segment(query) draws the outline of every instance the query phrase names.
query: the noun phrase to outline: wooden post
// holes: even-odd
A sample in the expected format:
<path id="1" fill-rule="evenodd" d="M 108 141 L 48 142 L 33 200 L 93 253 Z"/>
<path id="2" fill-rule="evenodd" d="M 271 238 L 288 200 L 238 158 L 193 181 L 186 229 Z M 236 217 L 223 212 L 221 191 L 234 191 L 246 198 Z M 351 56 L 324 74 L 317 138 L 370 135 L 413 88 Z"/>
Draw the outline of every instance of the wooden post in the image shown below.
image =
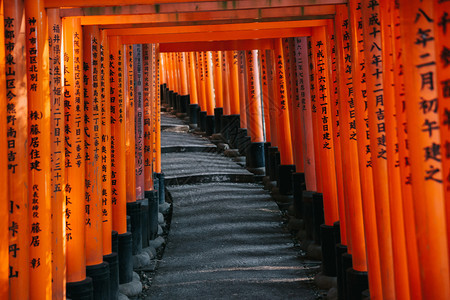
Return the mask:
<path id="1" fill-rule="evenodd" d="M 222 51 L 213 51 L 213 55 L 214 75 L 214 85 L 215 103 L 215 107 L 218 108 L 222 108 L 224 107 L 223 94 L 222 75 L 223 77 L 222 68 Z"/>
<path id="2" fill-rule="evenodd" d="M 103 234 L 102 204 L 101 157 L 101 104 L 99 96 L 99 73 L 100 57 L 99 53 L 100 41 L 100 35 L 98 26 L 87 26 L 83 28 L 83 49 L 84 73 L 83 77 L 84 87 L 84 110 L 85 114 L 84 118 L 85 122 L 84 130 L 85 134 L 85 179 L 86 183 L 85 188 L 85 202 L 86 250 L 86 266 L 92 266 L 103 263 L 103 243 L 102 238 Z"/>
<path id="3" fill-rule="evenodd" d="M 65 189 L 66 197 L 66 230 L 67 252 L 67 287 L 69 292 L 69 284 L 86 280 L 86 260 L 85 237 L 85 159 L 84 142 L 85 138 L 84 129 L 84 101 L 83 92 L 82 35 L 81 20 L 78 18 L 63 19 L 64 37 L 64 83 L 65 123 L 66 181 Z"/>
<path id="4" fill-rule="evenodd" d="M 239 88 L 239 95 L 240 103 L 239 101 L 240 121 L 240 128 L 247 128 L 248 124 L 247 123 L 248 109 L 247 105 L 248 101 L 247 85 L 246 78 L 246 74 L 245 64 L 246 66 L 245 57 L 245 52 L 243 51 L 238 51 L 239 59 L 238 57 L 239 65 L 239 82 L 238 80 Z"/>
<path id="5" fill-rule="evenodd" d="M 356 108 L 356 124 L 360 178 L 364 224 L 364 231 L 366 239 L 366 251 L 368 274 L 368 278 L 371 295 L 374 299 L 382 299 L 382 293 L 378 240 L 376 221 L 371 161 L 370 144 L 369 134 L 368 115 L 366 104 L 367 98 L 366 79 L 365 66 L 363 42 L 364 41 L 362 29 L 360 25 L 361 17 L 360 3 L 356 0 L 351 0 L 349 7 L 351 43 L 352 62 L 354 103 Z"/>
<path id="6" fill-rule="evenodd" d="M 432 150 L 441 145 L 439 129 L 440 122 L 438 112 L 438 91 L 441 85 L 437 80 L 436 74 L 437 70 L 436 65 L 438 58 L 435 51 L 435 27 L 433 21 L 438 22 L 439 15 L 435 16 L 433 2 L 425 1 L 400 1 L 401 30 L 403 45 L 403 69 L 406 99 L 405 104 L 406 108 L 409 154 L 411 165 L 411 174 L 417 241 L 421 279 L 422 295 L 424 299 L 445 299 L 450 298 L 448 246 L 445 211 L 445 201 L 443 183 L 447 175 L 442 169 L 440 153 Z"/>
<path id="7" fill-rule="evenodd" d="M 231 107 L 230 90 L 229 69 L 226 51 L 221 51 L 221 56 L 220 60 L 221 60 L 222 79 L 223 99 L 223 113 L 226 117 L 227 116 L 231 114 L 231 110 L 230 105 Z"/>
<path id="8" fill-rule="evenodd" d="M 260 54 L 259 59 L 260 57 L 261 79 L 262 90 L 263 108 L 263 120 L 265 137 L 265 141 L 269 143 L 271 142 L 271 138 L 270 115 L 269 110 L 270 105 L 269 98 L 268 73 L 267 66 L 266 53 L 265 49 L 259 51 Z"/>
<path id="9" fill-rule="evenodd" d="M 199 89 L 200 91 L 199 96 L 199 101 L 200 109 L 202 112 L 206 112 L 207 108 L 206 89 L 205 72 L 204 53 L 202 52 L 197 52 L 198 56 L 197 57 L 198 67 L 197 69 L 199 73 L 199 79 L 200 77 L 199 84 Z"/>
<path id="10" fill-rule="evenodd" d="M 136 166 L 135 162 L 136 158 L 135 151 L 135 103 L 134 99 L 135 95 L 134 93 L 133 54 L 133 45 L 123 45 L 124 57 L 124 71 L 125 87 L 124 91 L 125 101 L 125 115 L 126 121 L 125 125 L 126 129 L 126 170 L 127 202 L 136 202 Z"/>
<path id="11" fill-rule="evenodd" d="M 268 106 L 270 123 L 271 147 L 278 147 L 277 127 L 278 121 L 278 108 L 276 96 L 275 77 L 276 72 L 275 68 L 274 51 L 272 50 L 266 50 L 266 58 L 268 78 Z"/>
<path id="12" fill-rule="evenodd" d="M 8 203 L 9 219 L 8 223 L 9 231 L 9 299 L 27 299 L 29 295 L 29 268 L 30 264 L 28 255 L 30 242 L 28 208 L 28 158 L 27 121 L 28 111 L 27 107 L 26 72 L 26 61 L 23 52 L 26 40 L 25 18 L 23 2 L 19 1 L 4 5 L 5 47 L 6 96 L 7 104 L 6 109 L 7 130 L 6 139 L 8 158 Z"/>
<path id="13" fill-rule="evenodd" d="M 227 51 L 227 58 L 229 66 L 230 80 L 230 115 L 240 115 L 240 101 L 244 101 L 244 99 L 240 100 L 239 85 L 239 73 L 238 52 L 236 51 Z"/>
<path id="14" fill-rule="evenodd" d="M 102 149 L 101 153 L 102 175 L 102 203 L 103 233 L 102 237 L 103 243 L 103 255 L 110 255 L 112 252 L 112 196 L 111 173 L 111 114 L 110 91 L 110 70 L 109 41 L 105 30 L 101 30 L 100 58 L 100 84 L 101 106 L 101 119 L 102 129 L 101 127 L 102 138 L 101 145 Z"/>
<path id="15" fill-rule="evenodd" d="M 144 94 L 143 92 L 144 110 L 144 169 L 145 187 L 145 191 L 150 191 L 154 189 L 153 182 L 153 142 L 152 138 L 153 138 L 152 118 L 153 110 L 152 106 L 154 101 L 153 98 L 154 90 L 151 83 L 152 77 L 152 65 L 151 61 L 152 57 L 152 46 L 148 44 L 144 44 L 142 47 L 143 53 L 143 86 Z"/>
<path id="16" fill-rule="evenodd" d="M 49 38 L 49 60 L 51 115 L 51 184 L 52 210 L 52 282 L 52 297 L 59 300 L 65 299 L 66 289 L 66 267 L 65 210 L 66 210 L 64 189 L 65 181 L 65 167 L 64 122 L 64 105 L 62 89 L 61 45 L 62 31 L 62 26 L 59 9 L 47 9 Z"/>
<path id="17" fill-rule="evenodd" d="M 136 178 L 136 200 L 143 200 L 145 197 L 144 176 L 144 109 L 143 92 L 144 94 L 143 85 L 143 60 L 142 45 L 138 44 L 139 45 L 133 45 L 133 64 L 135 100 L 135 137 L 136 141 L 135 146 L 135 152 L 136 156 L 135 158 L 136 172 L 135 170 Z"/>
<path id="18" fill-rule="evenodd" d="M 248 124 L 249 134 L 252 143 L 260 143 L 264 142 L 264 137 L 262 116 L 261 99 L 260 72 L 258 62 L 259 62 L 258 55 L 259 51 L 257 50 L 246 51 L 247 69 L 248 95 L 249 101 L 249 115 Z"/>
<path id="19" fill-rule="evenodd" d="M 155 145 L 155 164 L 154 169 L 156 173 L 161 173 L 161 100 L 160 89 L 156 88 L 155 95 L 154 105 L 155 117 L 155 136 L 156 140 Z M 154 56 L 153 62 L 156 64 L 153 69 L 155 74 L 154 79 L 155 77 L 155 84 L 157 88 L 160 85 L 160 76 L 159 45 L 152 44 Z"/>
<path id="20" fill-rule="evenodd" d="M 9 245 L 8 214 L 8 178 L 7 147 L 7 143 L 0 143 L 0 204 L 0 239 L 1 243 L 0 252 L 0 259 L 3 263 L 0 269 L 0 298 L 5 299 L 9 299 L 9 250 L 8 243 Z M 5 39 L 4 32 L 0 32 L 0 82 L 6 82 L 5 71 Z M 0 112 L 0 136 L 3 141 L 6 141 L 7 131 L 7 119 L 6 110 L 2 109 Z M 0 87 L 0 103 L 1 107 L 7 107 L 6 90 L 6 85 L 2 84 Z M 0 28 L 5 28 L 4 16 L 4 1 L 0 1 Z"/>
<path id="21" fill-rule="evenodd" d="M 198 93 L 197 84 L 196 63 L 195 54 L 194 52 L 190 52 L 188 53 L 189 61 L 189 80 L 190 100 L 190 104 L 198 104 Z"/>
<path id="22" fill-rule="evenodd" d="M 123 84 L 123 52 L 119 37 L 114 36 L 109 39 L 110 53 L 110 77 L 111 121 L 111 170 L 112 198 L 111 198 L 113 217 L 113 229 L 119 234 L 123 234 L 127 232 L 126 214 L 126 174 L 125 161 L 126 157 L 125 150 L 125 108 L 123 96 L 124 91 Z"/>
<path id="23" fill-rule="evenodd" d="M 207 116 L 213 116 L 214 114 L 215 99 L 214 96 L 214 85 L 213 62 L 212 53 L 211 51 L 208 51 L 204 52 L 204 69 L 206 89 L 206 104 Z"/>

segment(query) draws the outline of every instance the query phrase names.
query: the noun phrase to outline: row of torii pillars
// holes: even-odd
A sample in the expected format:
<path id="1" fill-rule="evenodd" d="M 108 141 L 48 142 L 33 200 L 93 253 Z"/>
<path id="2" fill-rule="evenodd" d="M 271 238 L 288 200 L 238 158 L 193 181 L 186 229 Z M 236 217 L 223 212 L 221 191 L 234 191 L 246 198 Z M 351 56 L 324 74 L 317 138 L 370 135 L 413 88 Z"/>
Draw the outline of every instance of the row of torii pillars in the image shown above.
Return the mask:
<path id="1" fill-rule="evenodd" d="M 252 170 L 264 167 L 270 179 L 277 180 L 280 194 L 293 194 L 297 212 L 306 218 L 308 197 L 323 202 L 322 248 L 324 273 L 344 282 L 341 296 L 356 300 L 367 287 L 373 299 L 448 299 L 450 295 L 449 252 L 448 248 L 450 211 L 447 201 L 449 191 L 448 156 L 450 79 L 447 30 L 450 6 L 444 1 L 411 1 L 363 0 L 337 6 L 335 18 L 320 26 L 312 27 L 309 36 L 271 40 L 258 49 L 205 49 L 201 51 L 161 53 L 158 44 L 126 43 L 96 26 L 82 26 L 79 18 L 60 18 L 57 9 L 44 10 L 43 1 L 27 1 L 2 5 L 4 35 L 0 35 L 0 86 L 2 90 L 0 117 L 0 182 L 1 262 L 0 281 L 1 298 L 19 299 L 80 298 L 117 292 L 117 284 L 131 280 L 131 256 L 138 240 L 147 244 L 152 234 L 143 235 L 137 220 L 144 199 L 148 198 L 147 217 L 156 204 L 164 202 L 161 169 L 160 118 L 161 100 L 181 113 L 188 113 L 191 122 L 209 135 L 220 132 L 233 143 L 247 135 L 247 162 Z M 110 284 L 108 289 L 99 288 L 101 272 Z M 127 214 L 131 215 L 131 233 L 127 229 Z"/>

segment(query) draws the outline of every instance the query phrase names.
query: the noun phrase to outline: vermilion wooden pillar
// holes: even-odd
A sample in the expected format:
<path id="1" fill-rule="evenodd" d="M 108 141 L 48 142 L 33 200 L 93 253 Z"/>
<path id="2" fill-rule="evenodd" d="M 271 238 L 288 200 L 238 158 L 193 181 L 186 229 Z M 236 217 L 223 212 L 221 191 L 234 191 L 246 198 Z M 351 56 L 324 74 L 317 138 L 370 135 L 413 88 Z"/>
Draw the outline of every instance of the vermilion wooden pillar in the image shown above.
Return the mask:
<path id="1" fill-rule="evenodd" d="M 152 117 L 153 111 L 152 104 L 153 98 L 152 96 L 155 91 L 153 90 L 151 81 L 152 79 L 152 65 L 151 61 L 152 57 L 152 46 L 148 44 L 144 44 L 142 47 L 143 53 L 143 92 L 144 124 L 144 169 L 145 191 L 150 191 L 154 189 L 153 184 L 153 139 L 152 141 L 153 136 Z"/>
<path id="2" fill-rule="evenodd" d="M 399 141 L 397 132 L 399 128 L 396 117 L 396 111 L 395 90 L 394 85 L 396 82 L 394 78 L 394 49 L 393 45 L 394 29 L 393 15 L 394 5 L 391 1 L 380 0 L 380 11 L 381 17 L 380 21 L 382 34 L 382 58 L 384 110 L 386 136 L 386 150 L 389 196 L 390 222 L 391 226 L 392 246 L 392 257 L 394 273 L 394 286 L 396 298 L 407 299 L 411 298 L 408 277 L 408 267 L 405 234 L 405 224 L 403 214 L 403 202 L 398 200 L 402 198 L 399 156 L 398 145 Z"/>
<path id="3" fill-rule="evenodd" d="M 266 55 L 265 57 L 267 65 L 268 85 L 268 106 L 270 123 L 271 147 L 278 147 L 277 127 L 277 123 L 278 115 L 276 94 L 275 81 L 275 69 L 274 50 L 266 50 Z"/>
<path id="4" fill-rule="evenodd" d="M 239 78 L 239 72 L 238 51 L 227 51 L 227 59 L 229 67 L 230 91 L 230 115 L 240 115 L 240 109 Z"/>
<path id="5" fill-rule="evenodd" d="M 226 117 L 227 116 L 231 114 L 230 104 L 231 106 L 230 93 L 230 82 L 228 76 L 229 78 L 229 70 L 227 56 L 226 51 L 221 51 L 221 55 L 220 59 L 221 61 L 222 77 L 223 100 L 223 113 Z"/>
<path id="6" fill-rule="evenodd" d="M 190 126 L 197 126 L 198 120 L 199 101 L 198 80 L 197 71 L 196 69 L 197 65 L 195 52 L 188 52 L 187 55 L 188 59 L 189 79 L 189 92 L 190 90 L 188 112 L 190 119 Z"/>
<path id="7" fill-rule="evenodd" d="M 402 64 L 403 52 L 400 28 L 400 22 L 399 7 L 395 6 L 393 11 L 394 37 L 393 41 L 395 49 L 393 57 L 394 61 L 395 103 L 397 126 L 399 162 L 401 180 L 400 184 L 401 188 L 404 224 L 406 243 L 406 254 L 408 265 L 408 274 L 410 293 L 416 299 L 422 299 L 419 269 L 419 264 L 417 244 L 415 224 L 415 218 L 414 205 L 412 196 L 411 177 L 411 170 L 409 154 L 409 145 L 407 129 L 407 120 L 405 102 L 405 90 L 403 66 Z"/>
<path id="8" fill-rule="evenodd" d="M 102 201 L 103 233 L 103 255 L 110 255 L 112 252 L 112 205 L 111 200 L 112 196 L 111 185 L 111 114 L 110 91 L 110 69 L 109 44 L 107 35 L 105 30 L 101 30 L 100 55 L 100 90 L 101 104 L 102 138 L 101 145 L 102 149 L 101 153 L 102 175 Z"/>
<path id="9" fill-rule="evenodd" d="M 155 145 L 155 164 L 154 169 L 156 173 L 161 173 L 161 99 L 160 90 L 156 88 L 155 95 L 154 105 L 155 117 L 155 136 L 156 140 Z M 155 81 L 155 85 L 158 86 L 160 85 L 160 76 L 159 45 L 153 43 L 153 51 L 155 55 L 153 60 L 155 64 L 154 70 L 155 76 L 154 75 Z"/>
<path id="10" fill-rule="evenodd" d="M 308 56 L 307 37 L 295 38 L 296 58 L 297 74 L 300 102 L 300 112 L 302 121 L 302 127 L 304 139 L 303 147 L 304 159 L 304 167 L 306 190 L 311 191 L 316 191 L 316 185 L 315 163 L 314 150 L 314 140 L 312 124 L 311 96 L 309 67 Z"/>
<path id="11" fill-rule="evenodd" d="M 366 239 L 366 251 L 369 287 L 371 295 L 374 299 L 378 299 L 382 298 L 381 278 L 378 245 L 378 239 L 375 213 L 374 192 L 371 163 L 370 140 L 367 108 L 365 102 L 367 98 L 365 62 L 364 58 L 363 37 L 362 26 L 359 25 L 361 20 L 361 10 L 357 8 L 361 5 L 356 1 L 351 0 L 349 7 L 349 19 L 351 40 L 352 66 L 352 71 L 354 100 L 356 111 L 356 118 L 355 122 L 357 134 L 358 153 L 361 188 L 364 225 L 364 231 Z"/>
<path id="12" fill-rule="evenodd" d="M 436 44 L 435 40 L 436 30 L 434 24 L 440 17 L 434 13 L 433 1 L 400 1 L 401 31 L 404 51 L 402 57 L 406 99 L 405 103 L 406 109 L 409 152 L 411 167 L 411 175 L 418 250 L 422 292 L 423 299 L 443 299 L 450 298 L 448 244 L 448 230 L 446 230 L 445 201 L 443 183 L 447 175 L 447 170 L 443 170 L 439 151 L 434 151 L 441 143 L 439 128 L 440 121 L 437 106 L 438 91 L 441 85 L 436 75 L 437 70 L 436 64 L 440 57 L 436 52 Z"/>
<path id="13" fill-rule="evenodd" d="M 449 34 L 447 26 L 450 21 L 450 4 L 443 1 L 438 1 L 435 5 L 434 9 L 436 22 L 435 23 L 436 45 L 436 56 L 439 56 L 436 63 L 437 69 L 438 95 L 440 124 L 442 165 L 446 179 L 444 183 L 444 194 L 446 200 L 450 199 L 450 124 L 450 106 L 448 103 L 450 96 L 450 70 L 448 67 L 450 59 L 449 51 L 450 47 Z M 448 241 L 450 241 L 450 204 L 446 202 L 447 234 Z"/>
<path id="14" fill-rule="evenodd" d="M 214 111 L 214 132 L 217 133 L 221 132 L 222 119 L 224 112 L 224 91 L 223 82 L 222 59 L 222 51 L 213 51 L 212 53 L 213 57 L 212 58 L 213 68 L 215 104 Z"/>
<path id="15" fill-rule="evenodd" d="M 9 233 L 8 226 L 8 192 L 7 149 L 7 143 L 1 143 L 0 146 L 0 170 L 0 200 L 0 227 L 0 239 L 1 243 L 0 252 L 0 259 L 3 263 L 0 269 L 0 298 L 7 299 L 9 296 L 9 268 L 8 263 L 9 259 L 8 234 Z M 5 82 L 5 46 L 4 48 L 5 41 L 3 31 L 0 34 L 0 82 Z M 4 140 L 6 140 L 7 131 L 6 116 L 6 110 L 0 110 L 0 137 Z M 6 85 L 0 85 L 0 105 L 5 108 L 7 104 L 6 95 Z M 0 1 L 0 28 L 4 28 L 4 2 Z"/>
<path id="16" fill-rule="evenodd" d="M 268 76 L 266 56 L 266 50 L 260 50 L 259 52 L 260 54 L 259 59 L 260 57 L 261 79 L 262 90 L 263 106 L 263 119 L 264 125 L 265 141 L 269 143 L 271 142 L 270 121 L 269 106 L 269 95 Z"/>
<path id="17" fill-rule="evenodd" d="M 111 167 L 112 199 L 113 225 L 113 230 L 117 231 L 119 235 L 127 233 L 126 218 L 126 185 L 125 154 L 125 109 L 123 97 L 124 90 L 123 83 L 123 52 L 119 38 L 114 36 L 110 38 L 109 42 L 110 50 L 110 81 L 111 117 Z"/>
<path id="18" fill-rule="evenodd" d="M 52 297 L 55 299 L 64 299 L 66 292 L 66 253 L 65 249 L 66 245 L 65 232 L 65 197 L 64 193 L 65 175 L 65 166 L 64 123 L 64 105 L 62 89 L 61 43 L 62 33 L 62 26 L 59 9 L 47 9 L 49 38 L 49 60 L 51 115 L 51 173 L 52 221 L 52 286 Z"/>
<path id="19" fill-rule="evenodd" d="M 133 58 L 134 64 L 133 64 L 135 100 L 135 137 L 136 141 L 135 145 L 136 185 L 136 200 L 143 200 L 145 196 L 144 176 L 144 104 L 143 95 L 144 91 L 143 82 L 143 60 L 142 45 L 138 44 L 139 45 L 133 45 Z"/>
<path id="20" fill-rule="evenodd" d="M 123 45 L 124 57 L 124 86 L 125 114 L 126 121 L 125 125 L 126 129 L 126 170 L 127 202 L 136 202 L 136 167 L 135 161 L 136 157 L 135 152 L 135 102 L 133 64 L 133 45 Z"/>
<path id="21" fill-rule="evenodd" d="M 5 46 L 6 98 L 7 102 L 6 119 L 7 133 L 4 141 L 7 145 L 8 161 L 8 206 L 9 218 L 8 222 L 9 236 L 9 299 L 27 299 L 29 295 L 29 257 L 28 253 L 30 244 L 28 206 L 28 172 L 29 168 L 28 159 L 27 120 L 28 112 L 27 107 L 26 72 L 27 68 L 24 53 L 26 39 L 25 18 L 23 2 L 19 1 L 4 6 Z"/>
<path id="22" fill-rule="evenodd" d="M 247 123 L 248 109 L 247 105 L 248 101 L 246 73 L 245 65 L 246 65 L 245 59 L 245 55 L 244 51 L 238 51 L 239 73 L 239 96 L 240 102 L 239 100 L 240 122 L 240 128 L 247 128 L 248 124 Z"/>
<path id="23" fill-rule="evenodd" d="M 66 183 L 65 187 L 66 197 L 66 229 L 67 251 L 67 297 L 74 297 L 80 290 L 76 285 L 80 284 L 88 291 L 92 282 L 90 278 L 86 278 L 85 217 L 85 152 L 84 148 L 85 144 L 83 74 L 83 46 L 81 22 L 80 18 L 69 18 L 63 20 L 64 36 L 64 74 L 65 127 L 66 161 Z"/>

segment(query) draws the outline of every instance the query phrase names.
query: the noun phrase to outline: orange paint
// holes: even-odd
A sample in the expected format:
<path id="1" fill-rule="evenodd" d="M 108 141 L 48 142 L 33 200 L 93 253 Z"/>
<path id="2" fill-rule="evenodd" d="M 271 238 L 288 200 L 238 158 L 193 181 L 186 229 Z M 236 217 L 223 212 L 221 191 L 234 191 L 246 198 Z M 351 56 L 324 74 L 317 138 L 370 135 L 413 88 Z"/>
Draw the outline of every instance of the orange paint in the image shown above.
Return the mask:
<path id="1" fill-rule="evenodd" d="M 230 102 L 230 87 L 229 72 L 227 56 L 225 51 L 221 51 L 221 63 L 222 81 L 221 83 L 223 91 L 223 114 L 226 115 L 230 115 L 230 107 L 231 103 Z"/>
<path id="2" fill-rule="evenodd" d="M 102 123 L 101 127 L 102 139 L 101 144 L 102 186 L 102 209 L 103 233 L 102 237 L 103 245 L 103 255 L 108 255 L 112 253 L 112 203 L 111 166 L 111 114 L 110 91 L 110 71 L 109 42 L 105 31 L 101 29 L 100 54 L 100 86 L 101 108 L 101 117 Z"/>
<path id="3" fill-rule="evenodd" d="M 220 108 L 220 107 L 224 107 L 223 100 L 223 94 L 222 75 L 223 77 L 222 68 L 222 52 L 220 51 L 214 51 L 213 54 L 213 59 L 214 81 L 214 85 L 215 103 L 215 107 Z"/>
<path id="4" fill-rule="evenodd" d="M 134 88 L 135 102 L 134 100 L 135 124 L 135 171 L 136 193 L 136 200 L 142 200 L 145 198 L 144 175 L 144 103 L 143 96 L 144 98 L 143 73 L 143 54 L 142 45 L 132 45 L 133 49 L 133 66 Z"/>
<path id="5" fill-rule="evenodd" d="M 189 80 L 190 100 L 190 104 L 198 104 L 198 98 L 197 79 L 195 52 L 190 52 L 188 53 L 189 63 Z"/>
<path id="6" fill-rule="evenodd" d="M 85 199 L 85 218 L 86 240 L 86 265 L 91 266 L 103 263 L 103 244 L 102 240 L 103 236 L 102 200 L 101 161 L 101 107 L 99 73 L 100 75 L 100 34 L 98 26 L 89 26 L 83 28 L 83 48 L 84 74 L 83 78 L 84 84 L 84 104 L 85 122 L 84 126 L 85 136 L 85 178 L 86 182 Z"/>
<path id="7" fill-rule="evenodd" d="M 263 120 L 264 124 L 265 142 L 271 142 L 270 118 L 269 109 L 269 95 L 268 76 L 266 56 L 266 50 L 259 50 L 260 56 L 259 55 L 260 61 L 259 61 L 261 68 L 261 83 L 262 87 L 263 109 Z"/>
<path id="8" fill-rule="evenodd" d="M 84 125 L 83 68 L 83 45 L 81 24 L 79 18 L 70 18 L 68 19 L 63 19 L 64 39 L 64 101 L 70 105 L 65 105 L 65 120 L 66 158 L 65 162 L 66 168 L 66 183 L 65 187 L 66 197 L 66 212 L 67 282 L 77 282 L 86 279 L 85 220 L 85 157 L 84 144 L 85 140 Z"/>
<path id="9" fill-rule="evenodd" d="M 53 299 L 65 299 L 66 287 L 66 266 L 65 211 L 66 207 L 65 202 L 64 184 L 65 180 L 65 146 L 63 142 L 64 138 L 64 106 L 61 79 L 62 75 L 61 60 L 61 49 L 62 25 L 59 13 L 59 9 L 47 9 L 48 18 L 49 44 L 49 68 L 50 80 L 51 130 L 51 187 L 52 209 L 52 293 Z"/>
<path id="10" fill-rule="evenodd" d="M 283 48 L 281 39 L 276 39 L 274 43 L 275 69 L 275 86 L 277 98 L 275 106 L 278 112 L 277 127 L 278 149 L 280 153 L 281 165 L 291 165 L 294 163 L 293 158 L 291 138 L 288 99 L 288 92 L 286 88 Z"/>
<path id="11" fill-rule="evenodd" d="M 206 88 L 206 107 L 207 115 L 210 116 L 214 115 L 215 100 L 214 97 L 214 82 L 212 54 L 211 50 L 206 52 L 204 52 L 204 73 Z"/>
<path id="12" fill-rule="evenodd" d="M 199 81 L 199 99 L 200 111 L 206 111 L 207 107 L 206 91 L 205 72 L 204 56 L 203 52 L 198 52 L 197 55 L 197 60 L 198 68 L 197 68 L 199 75 L 198 73 Z"/>
<path id="13" fill-rule="evenodd" d="M 152 46 L 144 43 L 143 48 L 143 70 L 144 100 L 144 175 L 145 191 L 153 190 L 153 148 L 153 126 L 152 128 L 153 101 L 154 89 L 152 83 L 152 75 L 153 75 L 151 58 L 152 60 Z"/>
<path id="14" fill-rule="evenodd" d="M 247 125 L 248 113 L 248 98 L 246 76 L 245 60 L 245 56 L 244 51 L 238 51 L 239 59 L 238 57 L 239 67 L 239 95 L 240 103 L 239 101 L 240 119 L 240 128 L 247 128 L 248 124 Z"/>
<path id="15" fill-rule="evenodd" d="M 127 202 L 136 202 L 136 179 L 135 172 L 136 168 L 135 159 L 135 119 L 134 90 L 133 57 L 133 45 L 123 45 L 124 57 L 124 87 L 125 115 L 125 122 L 126 138 L 125 142 L 126 148 L 126 196 Z"/>
<path id="16" fill-rule="evenodd" d="M 159 88 L 157 88 L 155 94 L 155 112 L 156 116 L 155 129 L 156 144 L 155 145 L 155 169 L 154 167 L 156 173 L 161 173 L 161 97 Z M 154 69 L 155 75 L 153 78 L 155 78 L 155 83 L 156 87 L 160 87 L 160 61 L 155 58 L 159 58 L 159 45 L 153 45 L 153 52 L 155 53 L 153 61 L 154 61 L 155 65 Z"/>
<path id="17" fill-rule="evenodd" d="M 240 104 L 239 81 L 239 74 L 238 51 L 227 51 L 227 59 L 228 63 L 229 75 L 230 83 L 229 81 L 230 93 L 230 115 L 240 115 Z"/>
<path id="18" fill-rule="evenodd" d="M 266 50 L 265 58 L 267 65 L 268 87 L 268 107 L 269 113 L 270 125 L 271 147 L 278 147 L 277 129 L 278 117 L 277 102 L 276 98 L 275 77 L 274 79 L 275 74 L 274 51 L 272 50 Z"/>
<path id="19" fill-rule="evenodd" d="M 124 70 L 123 61 L 123 50 L 118 37 L 109 37 L 110 63 L 110 88 L 111 110 L 111 170 L 112 196 L 111 201 L 112 205 L 113 225 L 113 229 L 120 234 L 127 233 L 126 212 L 126 173 L 125 162 L 126 158 L 125 143 L 125 116 L 124 93 L 124 81 L 123 74 Z"/>
<path id="20" fill-rule="evenodd" d="M 319 144 L 319 149 L 322 180 L 322 190 L 323 196 L 325 224 L 331 226 L 339 219 L 339 214 L 337 198 L 336 173 L 334 152 L 335 150 L 333 138 L 333 125 L 332 127 L 333 118 L 331 108 L 330 88 L 331 84 L 329 74 L 329 64 L 326 56 L 328 44 L 326 36 L 326 27 L 313 28 L 313 34 L 311 40 L 312 45 L 313 61 L 316 66 L 316 77 L 315 77 L 317 101 L 318 126 L 320 135 Z"/>
<path id="21" fill-rule="evenodd" d="M 180 91 L 182 96 L 190 94 L 189 93 L 188 84 L 188 79 L 187 70 L 188 72 L 187 63 L 186 59 L 187 60 L 186 54 L 185 52 L 181 52 L 179 53 L 180 61 L 180 71 L 181 89 Z"/>
<path id="22" fill-rule="evenodd" d="M 3 263 L 0 269 L 0 298 L 5 299 L 9 299 L 9 245 L 8 247 L 9 241 L 8 236 L 9 232 L 8 219 L 8 173 L 7 169 L 8 165 L 7 160 L 7 143 L 0 143 L 0 206 L 0 259 Z M 5 41 L 4 32 L 0 32 L 0 81 L 5 83 Z M 2 109 L 0 112 L 0 137 L 4 140 L 7 134 L 6 110 Z M 1 107 L 6 107 L 7 103 L 6 94 L 6 85 L 1 84 L 0 87 L 0 103 Z M 4 2 L 0 0 L 0 28 L 4 28 Z"/>
<path id="23" fill-rule="evenodd" d="M 361 188 L 362 201 L 364 224 L 364 231 L 366 239 L 366 251 L 368 275 L 370 292 L 373 299 L 381 299 L 383 296 L 382 291 L 377 230 L 374 197 L 374 189 L 372 175 L 372 168 L 370 167 L 371 155 L 366 149 L 370 149 L 369 131 L 368 118 L 368 114 L 365 103 L 367 99 L 366 80 L 366 73 L 362 66 L 365 66 L 362 28 L 358 26 L 361 19 L 361 10 L 357 9 L 358 5 L 358 1 L 351 0 L 349 7 L 349 18 L 351 41 L 350 45 L 352 56 L 352 69 L 354 101 L 356 110 L 356 118 L 355 122 L 357 135 L 358 153 Z"/>
<path id="24" fill-rule="evenodd" d="M 262 114 L 261 102 L 262 102 L 261 96 L 260 75 L 259 65 L 258 50 L 252 50 L 245 53 L 247 64 L 247 71 L 248 93 L 249 103 L 248 108 L 249 112 L 248 125 L 249 134 L 252 143 L 257 142 L 264 142 L 264 136 Z"/>
<path id="25" fill-rule="evenodd" d="M 27 299 L 29 295 L 29 247 L 30 243 L 28 206 L 29 202 L 28 197 L 28 146 L 27 133 L 28 129 L 27 121 L 28 111 L 26 81 L 26 60 L 24 54 L 26 39 L 25 18 L 23 2 L 16 1 L 4 6 L 5 44 L 14 43 L 15 48 L 5 47 L 5 55 L 10 59 L 5 61 L 6 75 L 6 95 L 7 105 L 13 109 L 6 110 L 7 130 L 6 139 L 8 160 L 8 195 L 7 199 L 9 216 L 8 224 L 9 230 L 9 299 Z"/>

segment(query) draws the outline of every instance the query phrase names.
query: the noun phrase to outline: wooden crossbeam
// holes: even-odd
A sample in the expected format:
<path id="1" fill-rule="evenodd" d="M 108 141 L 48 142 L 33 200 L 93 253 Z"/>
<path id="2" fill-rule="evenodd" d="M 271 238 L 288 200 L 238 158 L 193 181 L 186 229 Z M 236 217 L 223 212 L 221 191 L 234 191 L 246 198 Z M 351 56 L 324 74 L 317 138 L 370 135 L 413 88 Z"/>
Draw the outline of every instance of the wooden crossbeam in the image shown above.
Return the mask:
<path id="1" fill-rule="evenodd" d="M 273 39 L 259 39 L 257 40 L 240 40 L 218 41 L 198 42 L 194 43 L 190 42 L 172 43 L 160 43 L 160 52 L 171 52 L 212 51 L 229 51 L 234 50 L 273 49 Z"/>

